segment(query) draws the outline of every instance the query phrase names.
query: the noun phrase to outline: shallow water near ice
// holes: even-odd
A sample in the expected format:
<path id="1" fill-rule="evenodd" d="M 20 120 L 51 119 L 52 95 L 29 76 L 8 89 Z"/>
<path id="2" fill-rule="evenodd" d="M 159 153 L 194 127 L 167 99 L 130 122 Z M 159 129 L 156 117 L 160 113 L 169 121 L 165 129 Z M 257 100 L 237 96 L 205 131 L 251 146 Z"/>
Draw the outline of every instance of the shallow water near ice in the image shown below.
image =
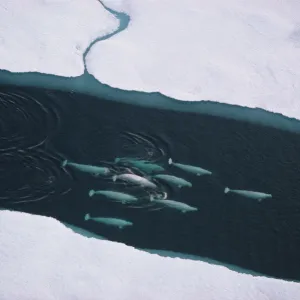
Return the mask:
<path id="1" fill-rule="evenodd" d="M 59 91 L 42 88 L 7 86 L 0 87 L 0 128 L 1 132 L 0 143 L 0 207 L 55 217 L 59 220 L 100 236 L 140 248 L 167 250 L 205 257 L 274 277 L 299 280 L 300 218 L 299 161 L 300 141 L 299 134 L 249 122 L 196 113 L 140 106 L 113 101 L 108 97 L 101 98 L 74 92 Z M 184 214 L 167 209 L 153 210 L 143 203 L 140 208 L 134 208 L 97 197 L 89 198 L 88 193 L 90 189 L 108 189 L 135 194 L 142 198 L 148 195 L 144 189 L 132 189 L 106 179 L 98 178 L 61 166 L 64 159 L 80 163 L 109 166 L 114 159 L 123 156 L 141 157 L 152 160 L 166 168 L 166 173 L 184 178 L 192 183 L 194 187 L 178 189 L 165 185 L 169 198 L 197 207 L 199 211 Z M 134 225 L 121 230 L 89 221 L 83 221 L 86 213 L 101 217 L 116 217 L 131 221 Z M 273 198 L 261 202 L 224 193 L 225 186 L 237 189 L 255 190 L 272 194 Z M 212 176 L 198 177 L 168 166 L 167 161 L 170 156 L 178 162 L 199 166 L 213 172 Z"/>
<path id="2" fill-rule="evenodd" d="M 103 84 L 98 81 L 92 76 L 86 72 L 82 76 L 70 78 L 53 75 L 34 72 L 22 73 L 14 73 L 0 69 L 0 83 L 3 84 L 34 87 L 40 87 L 53 89 L 70 92 L 77 92 L 102 98 L 119 103 L 133 104 L 143 107 L 156 108 L 164 110 L 182 112 L 189 112 L 203 114 L 237 120 L 246 121 L 251 123 L 264 125 L 296 133 L 300 133 L 300 121 L 292 118 L 287 117 L 277 113 L 272 113 L 259 108 L 250 108 L 241 106 L 231 105 L 223 103 L 219 103 L 215 100 L 205 99 L 199 99 L 199 101 L 179 101 L 165 96 L 159 93 L 151 93 L 132 91 L 126 91 Z"/>

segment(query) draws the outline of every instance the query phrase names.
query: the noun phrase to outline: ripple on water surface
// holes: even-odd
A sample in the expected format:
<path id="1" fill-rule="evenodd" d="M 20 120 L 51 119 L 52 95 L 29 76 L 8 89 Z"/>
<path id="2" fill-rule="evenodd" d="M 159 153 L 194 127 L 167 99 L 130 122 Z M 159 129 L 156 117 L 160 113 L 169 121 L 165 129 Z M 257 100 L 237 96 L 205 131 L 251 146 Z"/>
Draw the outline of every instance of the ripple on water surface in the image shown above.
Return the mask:
<path id="1" fill-rule="evenodd" d="M 0 92 L 0 152 L 10 151 L 11 150 L 29 148 L 27 149 L 38 147 L 45 143 L 56 131 L 59 126 L 59 116 L 53 104 L 48 106 L 40 102 L 39 99 L 33 97 L 33 96 L 23 92 Z"/>
<path id="2" fill-rule="evenodd" d="M 61 157 L 55 154 L 47 153 L 40 149 L 21 150 L 0 155 L 0 179 L 1 183 L 0 190 L 0 200 L 3 205 L 10 204 L 27 203 L 39 201 L 44 201 L 51 197 L 55 200 L 55 196 L 65 194 L 70 190 L 70 186 L 65 184 L 68 181 L 73 180 L 69 172 L 61 167 Z"/>

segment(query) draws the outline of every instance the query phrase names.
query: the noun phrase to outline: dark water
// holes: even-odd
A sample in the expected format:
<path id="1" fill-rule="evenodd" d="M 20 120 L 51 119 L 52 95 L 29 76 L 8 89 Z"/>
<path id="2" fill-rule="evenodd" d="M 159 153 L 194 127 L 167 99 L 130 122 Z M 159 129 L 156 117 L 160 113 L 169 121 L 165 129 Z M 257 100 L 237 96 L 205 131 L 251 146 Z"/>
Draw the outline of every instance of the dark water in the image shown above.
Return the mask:
<path id="1" fill-rule="evenodd" d="M 33 88 L 0 87 L 0 205 L 6 208 L 55 217 L 59 220 L 93 232 L 99 235 L 137 247 L 168 250 L 207 257 L 271 276 L 300 281 L 300 135 L 239 121 L 185 112 L 178 112 L 147 108 L 113 102 L 81 94 Z M 166 186 L 170 198 L 198 207 L 199 211 L 185 214 L 167 209 L 153 210 L 145 205 L 140 208 L 134 208 L 97 198 L 90 198 L 87 193 L 91 189 L 111 189 L 143 195 L 144 190 L 134 190 L 106 179 L 97 178 L 69 169 L 61 168 L 63 159 L 85 164 L 104 165 L 120 156 L 137 156 L 152 160 L 166 167 L 167 172 L 191 181 L 194 187 L 178 189 Z M 213 172 L 213 176 L 197 177 L 166 166 L 169 156 L 179 162 L 200 166 Z M 122 230 L 83 220 L 86 213 L 96 216 L 124 218 L 135 224 Z M 223 193 L 226 186 L 238 189 L 254 190 L 271 193 L 274 198 L 261 202 Z"/>

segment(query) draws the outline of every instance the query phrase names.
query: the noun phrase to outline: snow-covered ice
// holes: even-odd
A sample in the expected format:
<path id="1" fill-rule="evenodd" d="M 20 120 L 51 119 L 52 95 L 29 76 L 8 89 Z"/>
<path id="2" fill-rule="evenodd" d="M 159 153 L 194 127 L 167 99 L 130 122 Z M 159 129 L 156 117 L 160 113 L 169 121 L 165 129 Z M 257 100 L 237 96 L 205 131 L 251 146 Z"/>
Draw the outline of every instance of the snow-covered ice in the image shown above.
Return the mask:
<path id="1" fill-rule="evenodd" d="M 92 300 L 96 299 L 115 300 L 134 300 L 138 299 L 149 300 L 165 299 L 180 300 L 184 299 L 193 300 L 203 299 L 208 300 L 298 300 L 300 293 L 300 284 L 262 277 L 254 277 L 250 275 L 240 274 L 221 266 L 215 266 L 204 262 L 163 257 L 138 250 L 123 244 L 81 236 L 52 218 L 2 210 L 0 214 L 0 268 L 1 272 L 0 283 L 0 300 L 24 299 L 37 300 L 77 299 Z"/>
<path id="2" fill-rule="evenodd" d="M 251 1 L 241 0 L 188 0 L 184 1 L 164 0 L 105 0 L 104 3 L 110 7 L 128 13 L 132 20 L 125 31 L 109 39 L 95 44 L 87 56 L 88 71 L 101 82 L 122 89 L 161 93 L 179 100 L 208 100 L 250 107 L 257 107 L 300 119 L 300 17 L 300 0 L 255 0 Z"/>
<path id="3" fill-rule="evenodd" d="M 1 0 L 0 7 L 0 69 L 8 70 L 14 72 L 26 72 L 33 71 L 64 76 L 78 76 L 84 73 L 84 69 L 83 54 L 92 41 L 115 30 L 119 24 L 118 20 L 102 6 L 100 2 L 93 0 L 28 0 L 24 1 L 16 0 Z"/>

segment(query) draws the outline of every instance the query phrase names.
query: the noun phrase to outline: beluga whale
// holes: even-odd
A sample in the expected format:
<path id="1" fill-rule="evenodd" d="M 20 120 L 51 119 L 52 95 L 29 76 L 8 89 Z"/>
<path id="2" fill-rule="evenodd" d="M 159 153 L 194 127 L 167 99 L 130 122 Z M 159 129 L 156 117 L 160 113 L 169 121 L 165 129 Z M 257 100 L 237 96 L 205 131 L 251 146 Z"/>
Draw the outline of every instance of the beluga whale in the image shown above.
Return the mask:
<path id="1" fill-rule="evenodd" d="M 180 188 L 183 187 L 192 187 L 192 183 L 182 178 L 171 175 L 163 174 L 157 174 L 159 175 L 155 175 L 151 177 L 165 182 L 176 186 Z"/>
<path id="2" fill-rule="evenodd" d="M 210 171 L 197 166 L 194 166 L 185 164 L 177 163 L 173 162 L 172 158 L 169 158 L 168 160 L 168 164 L 176 167 L 182 170 L 193 174 L 198 176 L 207 175 L 212 175 L 212 172 Z"/>
<path id="3" fill-rule="evenodd" d="M 115 161 L 115 163 L 122 163 L 126 165 L 128 165 L 148 174 L 163 172 L 164 170 L 165 169 L 161 166 L 157 164 L 155 164 L 145 160 L 141 160 L 132 158 L 116 158 Z"/>
<path id="4" fill-rule="evenodd" d="M 124 173 L 126 174 L 114 175 L 112 178 L 113 182 L 115 182 L 118 180 L 119 180 L 136 185 L 147 188 L 156 189 L 157 187 L 157 185 L 145 178 L 138 175 L 129 173 Z"/>
<path id="5" fill-rule="evenodd" d="M 172 200 L 160 200 L 152 199 L 151 202 L 162 205 L 166 207 L 181 211 L 183 213 L 189 212 L 198 211 L 198 208 L 194 207 L 191 206 L 185 203 Z"/>
<path id="6" fill-rule="evenodd" d="M 138 198 L 129 194 L 124 193 L 120 192 L 113 191 L 107 190 L 100 190 L 96 191 L 94 190 L 90 190 L 89 192 L 89 196 L 92 197 L 95 195 L 101 195 L 107 198 L 114 200 L 123 204 L 127 203 L 136 202 L 138 201 Z"/>
<path id="7" fill-rule="evenodd" d="M 90 165 L 74 163 L 75 162 L 69 162 L 68 160 L 64 160 L 62 164 L 62 167 L 64 167 L 68 166 L 76 170 L 78 170 L 82 172 L 92 174 L 93 176 L 108 175 L 110 174 L 110 172 L 109 168 L 105 167 L 94 166 Z"/>
<path id="8" fill-rule="evenodd" d="M 272 198 L 272 196 L 273 195 L 260 192 L 244 190 L 237 190 L 231 189 L 227 187 L 226 187 L 224 191 L 225 194 L 229 193 L 233 193 L 241 196 L 256 200 L 261 201 L 264 199 Z"/>
<path id="9" fill-rule="evenodd" d="M 119 229 L 123 229 L 125 227 L 132 226 L 133 224 L 132 222 L 125 220 L 116 218 L 104 217 L 91 217 L 90 214 L 86 214 L 84 218 L 85 221 L 91 220 L 96 222 L 104 224 L 109 226 L 118 227 Z"/>

